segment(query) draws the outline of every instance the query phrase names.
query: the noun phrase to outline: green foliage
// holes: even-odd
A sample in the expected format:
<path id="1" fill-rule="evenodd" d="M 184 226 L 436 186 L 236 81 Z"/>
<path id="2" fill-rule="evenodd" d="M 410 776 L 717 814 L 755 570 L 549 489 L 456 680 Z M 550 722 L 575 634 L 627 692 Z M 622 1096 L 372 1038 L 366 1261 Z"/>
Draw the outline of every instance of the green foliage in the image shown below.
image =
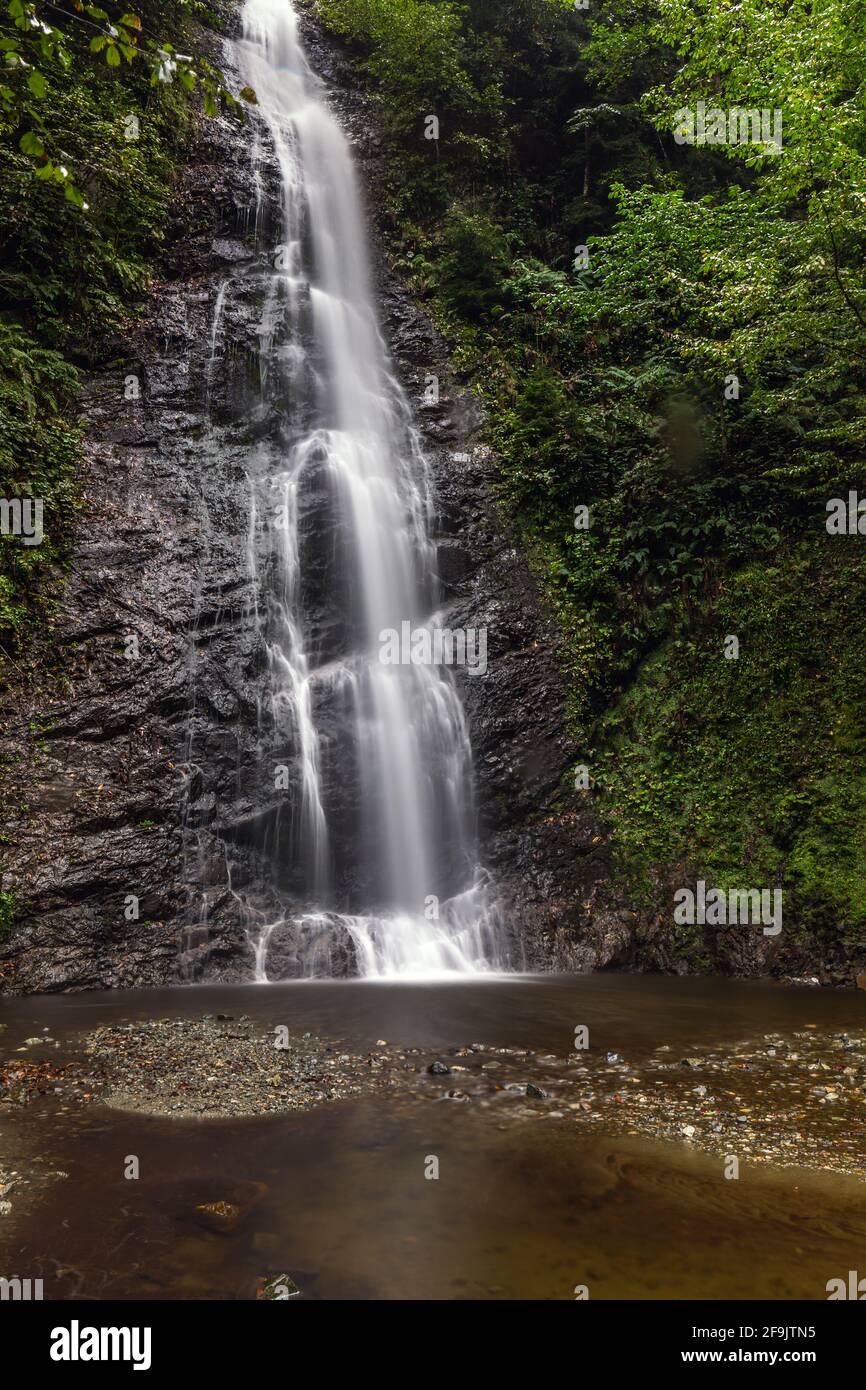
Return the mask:
<path id="1" fill-rule="evenodd" d="M 0 891 L 0 944 L 8 940 L 13 927 L 15 908 L 15 898 L 13 893 L 8 891 Z"/>
<path id="2" fill-rule="evenodd" d="M 72 0 L 72 8 L 65 10 L 41 0 L 7 0 L 0 47 L 5 56 L 8 81 L 0 84 L 0 105 L 17 126 L 29 126 L 20 136 L 17 147 L 33 161 L 34 174 L 42 181 L 62 185 L 66 199 L 84 210 L 88 206 L 63 149 L 59 145 L 50 102 L 64 77 L 81 70 L 82 56 L 101 56 L 108 68 L 119 69 L 124 63 L 142 68 L 153 87 L 176 80 L 186 92 L 200 91 L 205 114 L 216 115 L 220 107 L 239 110 L 239 103 L 224 84 L 223 75 L 206 60 L 178 53 L 174 45 L 148 28 L 137 14 L 126 11 L 112 16 L 103 8 Z M 191 5 L 187 0 L 149 0 L 144 17 L 175 35 L 185 12 L 205 11 L 203 4 Z M 256 100 L 244 91 L 242 99 Z"/>
<path id="3" fill-rule="evenodd" d="M 792 929 L 817 935 L 830 930 L 853 946 L 866 932 L 866 724 L 862 694 L 866 673 L 866 655 L 859 631 L 866 593 L 866 571 L 857 552 L 857 537 L 837 542 L 827 537 L 787 545 L 733 573 L 691 630 L 669 636 L 643 664 L 634 682 L 601 722 L 596 774 L 599 803 L 615 827 L 622 857 L 647 902 L 660 908 L 653 871 L 656 865 L 691 866 L 708 881 L 723 887 L 784 881 L 789 893 L 787 911 Z M 724 634 L 736 632 L 741 643 L 738 661 L 723 659 Z"/>
<path id="4" fill-rule="evenodd" d="M 454 205 L 449 210 L 442 227 L 440 254 L 435 263 L 428 267 L 430 279 L 448 310 L 471 323 L 488 319 L 501 305 L 503 286 L 510 269 L 510 240 L 500 227 L 480 210 Z"/>
<path id="5" fill-rule="evenodd" d="M 27 546 L 15 535 L 0 536 L 0 631 L 17 646 L 25 631 L 28 607 L 38 606 L 36 595 L 45 596 L 38 584 L 62 557 L 62 533 L 46 526 L 46 518 L 65 518 L 64 531 L 75 505 L 74 472 L 78 454 L 78 434 L 65 418 L 79 378 L 77 372 L 60 353 L 40 347 L 17 326 L 0 320 L 0 476 L 4 497 L 41 499 L 47 536 L 39 545 Z"/>
<path id="6" fill-rule="evenodd" d="M 318 8 L 325 22 L 337 33 L 360 44 L 366 56 L 365 69 L 398 128 L 419 130 L 419 117 L 444 109 L 470 111 L 479 99 L 467 72 L 467 50 L 457 7 L 447 3 L 433 4 L 426 0 L 322 0 Z"/>

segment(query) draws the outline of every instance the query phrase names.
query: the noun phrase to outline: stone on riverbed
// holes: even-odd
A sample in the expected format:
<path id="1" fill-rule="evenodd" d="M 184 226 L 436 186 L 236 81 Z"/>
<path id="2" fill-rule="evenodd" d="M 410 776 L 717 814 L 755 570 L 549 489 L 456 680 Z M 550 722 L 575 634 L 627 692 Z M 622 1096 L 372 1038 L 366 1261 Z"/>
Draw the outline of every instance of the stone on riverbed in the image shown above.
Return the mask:
<path id="1" fill-rule="evenodd" d="M 200 1204 L 195 1208 L 199 1221 L 210 1230 L 223 1234 L 228 1234 L 236 1228 L 242 1214 L 242 1208 L 221 1200 L 216 1202 Z"/>

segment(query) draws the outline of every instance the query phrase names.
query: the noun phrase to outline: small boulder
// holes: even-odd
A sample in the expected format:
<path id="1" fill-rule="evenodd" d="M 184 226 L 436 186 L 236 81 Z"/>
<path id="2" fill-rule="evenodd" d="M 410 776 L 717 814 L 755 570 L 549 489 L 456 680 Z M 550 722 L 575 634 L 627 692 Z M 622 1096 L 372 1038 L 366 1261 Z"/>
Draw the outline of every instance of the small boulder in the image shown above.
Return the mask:
<path id="1" fill-rule="evenodd" d="M 215 1202 L 196 1205 L 195 1209 L 200 1223 L 209 1229 L 221 1234 L 227 1234 L 234 1230 L 238 1223 L 242 1214 L 242 1209 L 238 1206 L 221 1200 Z"/>

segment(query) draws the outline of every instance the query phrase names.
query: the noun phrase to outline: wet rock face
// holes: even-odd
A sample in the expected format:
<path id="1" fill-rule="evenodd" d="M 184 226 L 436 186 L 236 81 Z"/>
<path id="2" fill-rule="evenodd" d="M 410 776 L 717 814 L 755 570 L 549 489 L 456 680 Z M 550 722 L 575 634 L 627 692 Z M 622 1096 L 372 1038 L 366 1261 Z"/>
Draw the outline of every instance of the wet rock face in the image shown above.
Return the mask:
<path id="1" fill-rule="evenodd" d="M 216 451 L 207 425 L 209 336 L 214 301 L 254 200 L 244 132 L 230 121 L 203 122 L 189 166 L 175 192 L 162 275 L 131 338 L 109 344 L 112 362 L 88 381 L 81 404 L 86 434 L 85 494 L 47 671 L 38 690 L 9 691 L 5 702 L 13 769 L 6 782 L 4 886 L 15 893 L 22 918 L 4 949 L 1 986 L 17 992 L 158 984 L 178 977 L 183 925 L 203 915 L 191 910 L 191 854 L 204 867 L 219 922 L 212 954 L 227 978 L 247 978 L 252 967 L 244 935 L 224 911 L 228 893 L 224 853 L 209 827 L 220 816 L 237 817 L 230 795 L 221 805 L 216 785 L 185 764 L 190 741 L 227 776 L 255 727 L 259 654 L 245 616 L 251 600 L 242 539 L 247 516 L 243 439 L 237 434 Z M 233 348 L 240 359 L 252 345 L 253 308 Z M 205 654 L 194 693 L 190 681 L 192 649 Z"/>

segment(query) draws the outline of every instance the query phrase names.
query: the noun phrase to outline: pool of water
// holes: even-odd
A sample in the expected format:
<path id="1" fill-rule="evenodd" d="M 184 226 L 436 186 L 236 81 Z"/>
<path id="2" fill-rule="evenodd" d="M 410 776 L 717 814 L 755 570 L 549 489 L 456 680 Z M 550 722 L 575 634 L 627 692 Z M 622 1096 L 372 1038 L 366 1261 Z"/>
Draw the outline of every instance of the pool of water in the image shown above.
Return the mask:
<path id="1" fill-rule="evenodd" d="M 310 1299 L 573 1299 L 575 1285 L 586 1285 L 591 1298 L 826 1298 L 826 1280 L 866 1266 L 866 1185 L 851 1177 L 744 1165 L 738 1181 L 725 1181 L 721 1161 L 689 1147 L 539 1117 L 518 1126 L 470 1104 L 416 1103 L 377 1093 L 302 1113 L 236 1120 L 171 1120 L 117 1112 L 100 1105 L 63 1109 L 49 1096 L 1 1118 L 0 1161 L 19 1170 L 66 1172 L 34 1197 L 9 1193 L 14 1209 L 0 1224 L 1 1273 L 43 1278 L 46 1298 L 252 1298 L 264 1279 L 286 1271 Z M 2 1003 L 0 1051 L 5 1056 L 46 1027 L 61 1046 L 51 1059 L 74 1057 L 78 1036 L 106 1022 L 224 1012 L 320 1035 L 360 1053 L 379 1043 L 436 1050 L 477 1043 L 567 1054 L 577 1025 L 589 1027 L 591 1045 L 639 1061 L 664 1044 L 679 1052 L 813 1026 L 828 1032 L 866 1026 L 866 995 L 747 982 L 610 975 L 502 979 L 427 986 L 353 982 L 141 991 L 16 999 Z M 194 1208 L 244 1193 L 245 1216 L 231 1232 L 203 1228 Z M 139 1158 L 140 1178 L 123 1178 L 129 1155 Z M 438 1160 L 438 1179 L 429 1180 L 430 1158 Z"/>

